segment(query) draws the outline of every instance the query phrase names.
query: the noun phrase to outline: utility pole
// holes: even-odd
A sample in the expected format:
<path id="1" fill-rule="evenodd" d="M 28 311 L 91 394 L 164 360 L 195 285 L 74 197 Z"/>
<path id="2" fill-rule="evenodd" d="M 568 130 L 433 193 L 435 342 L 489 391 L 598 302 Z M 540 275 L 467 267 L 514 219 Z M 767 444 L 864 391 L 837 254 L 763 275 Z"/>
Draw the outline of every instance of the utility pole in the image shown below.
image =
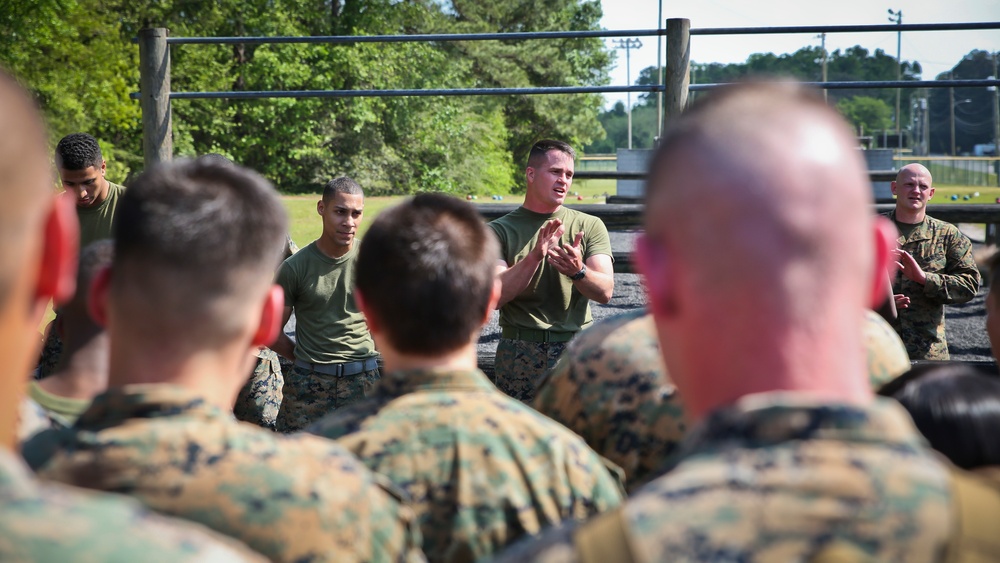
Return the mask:
<path id="1" fill-rule="evenodd" d="M 949 87 L 950 129 L 950 137 L 951 145 L 950 143 L 951 150 L 950 154 L 953 158 L 956 152 L 955 129 L 955 112 L 954 89 L 953 87 Z M 953 73 L 949 73 L 949 79 L 953 79 Z"/>
<path id="2" fill-rule="evenodd" d="M 825 48 L 825 40 L 826 32 L 819 34 L 821 41 L 821 81 L 825 83 L 828 79 L 827 68 L 827 52 Z M 828 90 L 824 87 L 823 92 L 824 101 L 827 101 L 828 97 Z"/>
<path id="3" fill-rule="evenodd" d="M 658 33 L 657 40 L 657 57 L 658 79 L 658 84 L 664 85 L 664 70 L 662 62 L 662 58 L 663 50 L 662 45 L 663 35 Z M 657 139 L 662 136 L 663 118 L 663 102 L 664 92 L 657 92 Z M 663 18 L 663 0 L 659 0 L 658 25 L 662 30 L 665 25 Z"/>
<path id="4" fill-rule="evenodd" d="M 631 86 L 630 61 L 630 50 L 642 48 L 642 44 L 638 39 L 628 38 L 626 39 L 614 39 L 615 48 L 620 49 L 624 49 L 626 53 L 626 61 L 627 81 L 629 86 Z M 631 92 L 627 92 L 628 118 L 628 149 L 632 150 L 632 115 Z"/>
<path id="5" fill-rule="evenodd" d="M 887 12 L 890 14 L 889 21 L 897 24 L 898 28 L 897 35 L 897 81 L 901 80 L 901 27 L 903 19 L 903 14 L 902 10 L 895 11 L 890 8 Z M 901 95 L 901 89 L 896 88 L 896 100 L 895 117 L 897 140 L 898 148 L 902 149 L 902 143 L 900 123 Z"/>

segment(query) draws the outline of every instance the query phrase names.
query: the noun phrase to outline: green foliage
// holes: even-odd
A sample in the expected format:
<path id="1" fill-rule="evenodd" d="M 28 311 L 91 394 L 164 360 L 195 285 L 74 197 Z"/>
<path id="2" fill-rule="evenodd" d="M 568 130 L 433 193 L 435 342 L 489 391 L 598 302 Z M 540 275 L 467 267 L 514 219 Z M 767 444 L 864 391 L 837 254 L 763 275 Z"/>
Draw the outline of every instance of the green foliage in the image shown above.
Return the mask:
<path id="1" fill-rule="evenodd" d="M 858 96 L 851 98 L 843 98 L 836 102 L 836 107 L 853 126 L 858 134 L 870 133 L 874 131 L 889 128 L 892 123 L 892 116 L 893 108 L 883 100 L 867 96 Z"/>
<path id="2" fill-rule="evenodd" d="M 81 129 L 101 139 L 114 180 L 122 181 L 142 168 L 140 106 L 127 95 L 138 89 L 138 49 L 131 40 L 144 27 L 167 27 L 172 36 L 367 35 L 442 32 L 598 29 L 601 14 L 599 0 L 500 0 L 496 2 L 417 0 L 71 0 L 0 0 L 0 63 L 12 70 L 37 96 L 49 120 L 54 139 Z M 600 96 L 527 96 L 504 98 L 369 98 L 234 100 L 175 100 L 172 104 L 175 154 L 183 156 L 217 152 L 258 170 L 288 192 L 308 190 L 336 175 L 351 174 L 372 193 L 409 193 L 432 190 L 459 193 L 506 192 L 514 186 L 529 145 L 540 136 L 558 137 L 580 145 L 603 134 L 597 118 Z M 171 82 L 173 91 L 377 89 L 605 84 L 611 57 L 599 39 L 567 41 L 318 45 L 266 44 L 172 46 Z"/>

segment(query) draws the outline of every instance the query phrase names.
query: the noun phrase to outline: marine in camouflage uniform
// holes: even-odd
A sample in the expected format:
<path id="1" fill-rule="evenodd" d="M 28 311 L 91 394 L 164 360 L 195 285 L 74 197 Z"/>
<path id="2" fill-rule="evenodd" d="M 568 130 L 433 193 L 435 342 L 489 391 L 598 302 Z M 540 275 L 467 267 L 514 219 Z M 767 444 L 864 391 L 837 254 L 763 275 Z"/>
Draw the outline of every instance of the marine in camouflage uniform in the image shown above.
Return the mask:
<path id="1" fill-rule="evenodd" d="M 780 392 L 746 397 L 730 408 L 718 410 L 691 431 L 669 472 L 637 491 L 620 510 L 626 534 L 635 561 L 806 561 L 831 544 L 848 545 L 877 561 L 939 561 L 953 529 L 949 471 L 932 457 L 904 410 L 890 401 L 881 399 L 867 406 L 807 403 Z M 574 534 L 593 533 L 585 527 L 553 529 L 536 542 L 506 552 L 501 561 L 578 561 L 580 556 L 573 548 Z"/>
<path id="2" fill-rule="evenodd" d="M 566 353 L 549 376 L 544 380 L 532 405 L 538 411 L 563 424 L 581 436 L 596 451 L 623 469 L 629 490 L 633 490 L 655 474 L 684 438 L 686 428 L 682 400 L 666 372 L 652 319 L 643 308 L 596 324 L 583 332 L 569 344 Z M 910 363 L 902 343 L 889 324 L 878 314 L 868 310 L 864 327 L 864 339 L 867 350 L 869 380 L 874 390 L 910 369 Z"/>
<path id="3" fill-rule="evenodd" d="M 480 371 L 432 369 L 385 373 L 371 397 L 360 403 L 340 409 L 306 430 L 333 439 L 350 450 L 374 471 L 386 475 L 410 494 L 419 518 L 424 541 L 423 548 L 430 561 L 473 561 L 487 556 L 522 536 L 540 533 L 542 529 L 568 519 L 578 521 L 616 506 L 621 502 L 620 486 L 601 459 L 570 431 L 498 391 Z"/>
<path id="4" fill-rule="evenodd" d="M 193 561 L 212 562 L 263 561 L 267 560 L 230 538 L 219 535 L 193 523 L 166 518 L 153 513 L 138 503 L 124 497 L 92 493 L 57 484 L 44 484 L 36 481 L 22 461 L 3 449 L 0 453 L 0 560 L 7 562 L 98 561 L 111 563 L 156 562 L 168 563 Z"/>
<path id="5" fill-rule="evenodd" d="M 946 339 L 944 305 L 966 303 L 975 297 L 981 284 L 981 277 L 972 255 L 971 241 L 955 226 L 926 215 L 926 204 L 933 197 L 934 191 L 930 172 L 920 164 L 912 163 L 901 168 L 891 187 L 896 199 L 896 209 L 887 215 L 899 229 L 897 260 L 901 267 L 893 283 L 898 315 L 892 324 L 901 337 L 912 360 L 946 360 L 950 358 Z"/>
<path id="6" fill-rule="evenodd" d="M 257 360 L 253 373 L 241 390 L 234 405 L 234 415 L 239 420 L 252 423 L 259 426 L 273 430 L 282 399 L 282 390 L 283 386 L 282 367 L 277 354 L 268 348 L 262 346 L 257 353 Z"/>
<path id="7" fill-rule="evenodd" d="M 242 541 L 274 561 L 398 561 L 422 559 L 411 509 L 403 504 L 391 485 L 368 471 L 341 446 L 313 436 L 281 436 L 235 420 L 227 413 L 179 386 L 159 385 L 128 385 L 100 395 L 71 429 L 44 431 L 24 445 L 25 459 L 45 478 L 99 490 L 128 493 L 158 512 L 195 521 Z"/>

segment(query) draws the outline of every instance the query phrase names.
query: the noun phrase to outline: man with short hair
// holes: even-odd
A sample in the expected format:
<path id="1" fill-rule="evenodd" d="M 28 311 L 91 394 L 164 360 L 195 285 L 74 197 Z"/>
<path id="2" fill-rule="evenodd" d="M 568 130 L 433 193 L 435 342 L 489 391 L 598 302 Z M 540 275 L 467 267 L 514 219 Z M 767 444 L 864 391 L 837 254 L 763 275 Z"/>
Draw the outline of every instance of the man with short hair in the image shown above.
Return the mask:
<path id="1" fill-rule="evenodd" d="M 411 495 L 422 527 L 425 552 L 431 562 L 480 560 L 518 538 L 567 519 L 583 519 L 620 503 L 619 487 L 598 456 L 568 430 L 500 392 L 477 368 L 476 341 L 501 292 L 494 276 L 498 246 L 473 206 L 441 194 L 422 194 L 380 214 L 367 232 L 358 257 L 356 299 L 384 358 L 385 374 L 368 400 L 337 410 L 307 430 L 337 440 L 361 458 L 370 468 L 389 477 Z"/>
<path id="2" fill-rule="evenodd" d="M 110 238 L 115 221 L 118 201 L 125 188 L 106 179 L 106 165 L 98 141 L 88 133 L 74 133 L 64 137 L 58 142 L 55 152 L 55 162 L 64 190 L 76 198 L 76 209 L 80 227 L 80 245 L 81 251 L 94 241 Z M 50 323 L 39 361 L 37 377 L 42 378 L 51 375 L 63 351 L 63 343 L 56 331 L 59 318 Z"/>
<path id="3" fill-rule="evenodd" d="M 500 242 L 501 256 L 499 263 L 502 292 L 499 303 L 501 334 L 495 361 L 495 382 L 498 388 L 513 397 L 526 402 L 533 398 L 539 381 L 552 368 L 568 342 L 577 332 L 592 322 L 589 301 L 608 303 L 612 297 L 614 284 L 610 238 L 601 219 L 563 206 L 573 180 L 575 151 L 565 142 L 544 139 L 536 143 L 530 151 L 525 174 L 527 187 L 524 204 L 520 208 L 488 224 Z"/>
<path id="4" fill-rule="evenodd" d="M 645 234 L 637 240 L 635 258 L 644 279 L 665 365 L 682 398 L 692 427 L 662 475 L 632 494 L 623 507 L 574 529 L 554 529 L 532 545 L 507 553 L 507 561 L 571 561 L 598 553 L 601 560 L 657 561 L 807 561 L 844 549 L 871 561 L 939 561 L 956 526 L 949 471 L 926 447 L 907 414 L 896 403 L 872 397 L 862 337 L 866 309 L 883 301 L 895 232 L 890 222 L 871 213 L 871 188 L 850 127 L 817 93 L 793 82 L 743 84 L 715 90 L 675 119 L 665 131 L 650 166 Z"/>
<path id="5" fill-rule="evenodd" d="M 65 197 L 53 198 L 46 136 L 38 110 L 12 78 L 0 70 L 0 172 L 0 220 L 4 233 L 0 240 L 0 354 L 8 361 L 0 379 L 0 561 L 64 561 L 85 560 L 115 562 L 146 561 L 257 561 L 261 559 L 238 543 L 196 525 L 154 515 L 137 503 L 119 496 L 105 495 L 37 481 L 14 450 L 16 418 L 31 364 L 37 356 L 37 327 L 49 299 L 61 302 L 73 294 L 78 234 L 72 200 Z"/>
<path id="6" fill-rule="evenodd" d="M 74 133 L 64 137 L 58 142 L 55 152 L 56 165 L 64 189 L 76 197 L 81 236 L 81 249 L 94 241 L 111 237 L 115 221 L 118 202 L 125 188 L 106 179 L 106 163 L 97 140 L 91 135 L 84 133 Z"/>
<path id="7" fill-rule="evenodd" d="M 251 350 L 271 342 L 279 329 L 283 301 L 281 288 L 272 283 L 287 229 L 287 218 L 277 193 L 267 181 L 250 170 L 208 162 L 182 160 L 156 166 L 139 177 L 122 196 L 115 234 L 114 268 L 99 273 L 91 287 L 92 310 L 111 336 L 109 391 L 97 397 L 72 428 L 41 432 L 23 446 L 25 458 L 44 477 L 95 489 L 129 493 L 157 511 L 193 520 L 241 540 L 274 561 L 373 561 L 420 557 L 410 527 L 412 512 L 399 502 L 400 497 L 341 446 L 312 436 L 286 437 L 233 419 L 231 408 L 253 360 Z"/>
<path id="8" fill-rule="evenodd" d="M 69 303 L 62 307 L 55 327 L 65 344 L 63 352 L 53 374 L 47 378 L 29 383 L 26 400 L 35 402 L 45 414 L 46 426 L 32 429 L 22 426 L 20 436 L 22 440 L 34 433 L 48 427 L 70 427 L 89 405 L 93 397 L 107 388 L 109 343 L 106 331 L 94 322 L 88 311 L 88 288 L 95 274 L 111 265 L 113 254 L 113 242 L 109 239 L 102 239 L 89 245 L 81 251 L 76 284 L 77 290 Z"/>
<path id="9" fill-rule="evenodd" d="M 354 271 L 357 254 L 355 240 L 363 217 L 364 195 L 362 188 L 349 177 L 339 177 L 327 183 L 316 211 L 322 219 L 322 234 L 318 239 L 294 254 L 281 265 L 276 280 L 284 291 L 285 305 L 283 318 L 286 323 L 294 310 L 296 320 L 295 343 L 282 331 L 272 348 L 279 354 L 294 361 L 293 368 L 284 378 L 283 396 L 276 423 L 277 430 L 283 432 L 299 430 L 334 410 L 361 400 L 379 379 L 378 354 L 364 319 L 354 300 Z"/>
<path id="10" fill-rule="evenodd" d="M 966 303 L 975 297 L 981 283 L 981 277 L 973 257 L 971 241 L 953 225 L 927 216 L 926 206 L 934 194 L 931 173 L 919 163 L 912 163 L 901 168 L 891 186 L 892 192 L 896 197 L 896 207 L 888 216 L 899 230 L 899 248 L 895 251 L 899 272 L 893 283 L 893 291 L 898 315 L 891 323 L 903 340 L 912 360 L 950 360 L 945 330 L 944 305 Z"/>

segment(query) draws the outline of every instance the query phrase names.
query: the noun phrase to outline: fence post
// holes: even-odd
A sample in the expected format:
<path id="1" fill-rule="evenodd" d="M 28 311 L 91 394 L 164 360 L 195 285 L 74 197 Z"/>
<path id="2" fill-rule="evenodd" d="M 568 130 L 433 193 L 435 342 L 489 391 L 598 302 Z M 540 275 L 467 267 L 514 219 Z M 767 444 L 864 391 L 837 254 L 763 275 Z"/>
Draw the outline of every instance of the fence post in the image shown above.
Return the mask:
<path id="1" fill-rule="evenodd" d="M 172 128 L 170 98 L 170 54 L 167 42 L 168 28 L 147 28 L 139 31 L 140 79 L 140 104 L 142 116 L 144 165 L 146 169 L 158 163 L 171 160 L 172 155 Z"/>
<path id="2" fill-rule="evenodd" d="M 680 114 L 686 106 L 690 81 L 690 19 L 672 18 L 666 20 L 666 90 L 664 98 L 664 125 L 668 124 L 671 118 Z"/>

